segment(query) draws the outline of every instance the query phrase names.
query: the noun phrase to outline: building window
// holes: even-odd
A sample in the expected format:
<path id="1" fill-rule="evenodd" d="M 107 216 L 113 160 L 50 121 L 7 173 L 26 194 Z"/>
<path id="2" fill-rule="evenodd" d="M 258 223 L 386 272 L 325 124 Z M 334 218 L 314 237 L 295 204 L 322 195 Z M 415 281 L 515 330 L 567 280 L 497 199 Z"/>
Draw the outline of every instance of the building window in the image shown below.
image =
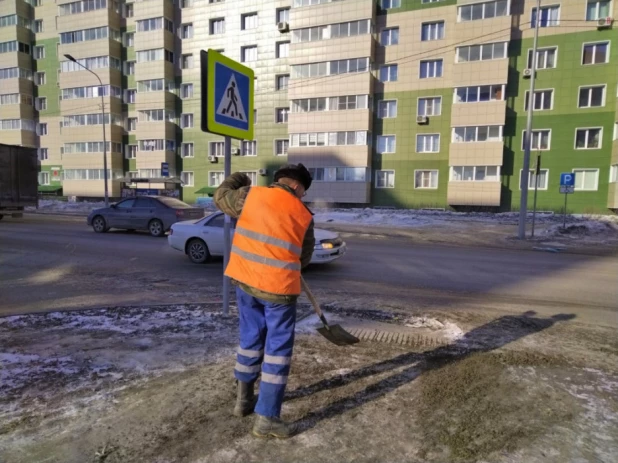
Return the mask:
<path id="1" fill-rule="evenodd" d="M 368 136 L 368 132 L 364 131 L 343 131 L 339 132 L 329 132 L 295 133 L 290 134 L 290 143 L 292 147 L 334 146 L 355 145 L 367 145 Z"/>
<path id="2" fill-rule="evenodd" d="M 532 190 L 536 188 L 539 190 L 547 190 L 548 186 L 548 169 L 541 169 L 537 177 L 535 170 L 530 170 L 528 177 L 528 188 Z M 521 190 L 521 178 L 523 174 L 523 170 L 520 170 L 520 179 L 519 184 Z"/>
<path id="3" fill-rule="evenodd" d="M 257 55 L 258 47 L 256 46 L 249 46 L 245 47 L 241 47 L 241 61 L 244 62 L 253 62 L 257 61 Z"/>
<path id="4" fill-rule="evenodd" d="M 224 155 L 224 142 L 210 142 L 209 145 L 209 155 L 212 156 L 219 157 L 223 157 Z"/>
<path id="5" fill-rule="evenodd" d="M 415 173 L 415 189 L 438 189 L 438 170 L 416 170 Z"/>
<path id="6" fill-rule="evenodd" d="M 587 128 L 583 129 L 576 129 L 576 134 L 575 149 L 600 149 L 602 142 L 602 128 Z"/>
<path id="7" fill-rule="evenodd" d="M 38 181 L 39 185 L 49 185 L 50 183 L 50 177 L 49 172 L 39 172 L 38 177 Z"/>
<path id="8" fill-rule="evenodd" d="M 276 10 L 276 22 L 278 23 L 289 22 L 290 8 L 280 8 Z"/>
<path id="9" fill-rule="evenodd" d="M 44 31 L 43 26 L 43 21 L 41 18 L 40 20 L 36 20 L 33 22 L 34 28 L 34 32 L 37 33 L 41 33 Z"/>
<path id="10" fill-rule="evenodd" d="M 40 161 L 48 160 L 48 148 L 39 148 L 38 151 L 38 157 Z"/>
<path id="11" fill-rule="evenodd" d="M 438 78 L 442 77 L 443 73 L 443 62 L 442 58 L 437 60 L 429 60 L 420 62 L 420 79 L 429 78 Z"/>
<path id="12" fill-rule="evenodd" d="M 258 123 L 258 113 L 257 109 L 254 109 L 253 119 L 254 117 L 253 123 L 256 124 Z"/>
<path id="13" fill-rule="evenodd" d="M 596 191 L 598 188 L 598 183 L 599 169 L 574 169 L 573 172 L 575 175 L 575 191 Z"/>
<path id="14" fill-rule="evenodd" d="M 445 21 L 439 21 L 437 22 L 423 23 L 421 30 L 421 41 L 428 41 L 439 40 L 444 39 L 445 33 Z"/>
<path id="15" fill-rule="evenodd" d="M 181 171 L 181 180 L 183 184 L 183 187 L 193 187 L 194 185 L 194 172 L 183 171 L 182 173 Z"/>
<path id="16" fill-rule="evenodd" d="M 490 181 L 492 182 L 499 181 L 500 170 L 500 166 L 456 166 L 451 168 L 451 181 Z"/>
<path id="17" fill-rule="evenodd" d="M 599 0 L 591 1 L 589 0 L 587 4 L 586 19 L 588 21 L 595 21 L 604 18 L 610 17 L 611 0 Z"/>
<path id="18" fill-rule="evenodd" d="M 134 16 L 134 6 L 132 3 L 128 3 L 124 5 L 124 17 L 126 18 L 130 18 Z"/>
<path id="19" fill-rule="evenodd" d="M 396 149 L 396 135 L 381 135 L 377 137 L 377 153 L 381 154 L 390 153 L 394 153 Z"/>
<path id="20" fill-rule="evenodd" d="M 387 118 L 393 118 L 397 117 L 397 100 L 383 100 L 378 103 L 378 117 L 382 119 Z"/>
<path id="21" fill-rule="evenodd" d="M 134 117 L 130 117 L 132 118 L 127 118 L 127 131 L 130 132 L 135 131 L 137 128 L 137 124 L 138 118 Z"/>
<path id="22" fill-rule="evenodd" d="M 440 151 L 440 134 L 418 134 L 416 140 L 416 153 L 436 153 Z"/>
<path id="23" fill-rule="evenodd" d="M 125 46 L 128 47 L 134 47 L 134 32 L 126 32 L 124 38 Z"/>
<path id="24" fill-rule="evenodd" d="M 216 18 L 218 19 L 214 19 L 210 20 L 210 34 L 213 35 L 224 34 L 225 32 L 225 19 L 223 18 Z"/>
<path id="25" fill-rule="evenodd" d="M 39 97 L 35 98 L 35 107 L 38 111 L 42 111 L 47 109 L 47 98 L 45 97 Z"/>
<path id="26" fill-rule="evenodd" d="M 181 84 L 180 90 L 181 98 L 181 99 L 185 99 L 193 97 L 193 84 L 191 83 L 187 83 L 185 84 Z"/>
<path id="27" fill-rule="evenodd" d="M 125 75 L 134 75 L 135 73 L 135 61 L 127 61 L 124 63 L 124 67 Z"/>
<path id="28" fill-rule="evenodd" d="M 289 108 L 276 108 L 275 111 L 275 122 L 278 123 L 288 123 L 288 120 Z"/>
<path id="29" fill-rule="evenodd" d="M 394 188 L 395 184 L 395 170 L 376 170 L 375 185 L 376 188 Z"/>
<path id="30" fill-rule="evenodd" d="M 275 140 L 275 154 L 278 156 L 284 156 L 288 155 L 289 141 L 288 139 L 283 139 L 279 140 Z"/>
<path id="31" fill-rule="evenodd" d="M 224 172 L 209 172 L 209 187 L 217 187 L 223 182 L 225 178 L 224 176 Z"/>
<path id="32" fill-rule="evenodd" d="M 384 46 L 398 45 L 399 41 L 399 28 L 397 27 L 382 30 L 381 35 L 381 44 Z"/>
<path id="33" fill-rule="evenodd" d="M 290 75 L 288 74 L 284 74 L 286 75 L 280 75 L 276 76 L 276 90 L 286 90 L 288 87 Z"/>
<path id="34" fill-rule="evenodd" d="M 33 47 L 33 56 L 35 60 L 37 60 L 44 59 L 46 55 L 45 50 L 45 46 L 40 45 L 42 46 L 37 46 Z"/>
<path id="35" fill-rule="evenodd" d="M 579 93 L 578 108 L 584 108 L 601 107 L 605 106 L 605 94 L 606 86 L 604 85 L 599 86 L 583 87 L 579 89 Z"/>
<path id="36" fill-rule="evenodd" d="M 429 97 L 425 98 L 418 98 L 417 116 L 437 116 L 441 115 L 441 97 Z"/>
<path id="37" fill-rule="evenodd" d="M 467 62 L 482 61 L 489 60 L 502 59 L 506 58 L 507 45 L 506 42 L 499 42 L 497 43 L 492 43 L 459 47 L 457 49 L 457 63 Z"/>
<path id="38" fill-rule="evenodd" d="M 392 9 L 401 7 L 401 0 L 382 0 L 381 3 L 383 9 Z"/>
<path id="39" fill-rule="evenodd" d="M 35 85 L 40 86 L 45 85 L 46 83 L 46 73 L 44 72 L 36 72 L 34 75 L 34 79 Z"/>
<path id="40" fill-rule="evenodd" d="M 610 177 L 609 181 L 610 183 L 614 183 L 618 182 L 618 164 L 615 164 L 611 166 L 610 171 Z"/>
<path id="41" fill-rule="evenodd" d="M 539 27 L 555 27 L 559 25 L 560 7 L 559 5 L 553 5 L 551 6 L 541 7 L 540 10 Z M 531 27 L 535 29 L 538 14 L 537 13 L 537 9 L 533 7 L 532 12 Z"/>
<path id="42" fill-rule="evenodd" d="M 257 156 L 257 141 L 253 140 L 249 141 L 242 141 L 242 145 L 241 154 L 243 156 Z"/>
<path id="43" fill-rule="evenodd" d="M 398 65 L 394 64 L 383 66 L 380 69 L 380 81 L 385 82 L 392 82 L 397 81 L 398 75 Z"/>
<path id="44" fill-rule="evenodd" d="M 258 13 L 249 13 L 241 16 L 241 29 L 244 30 L 249 30 L 254 29 L 258 27 Z"/>
<path id="45" fill-rule="evenodd" d="M 279 58 L 287 58 L 289 55 L 289 50 L 290 42 L 278 42 L 276 45 L 276 57 Z"/>
<path id="46" fill-rule="evenodd" d="M 38 126 L 38 134 L 39 136 L 43 136 L 48 135 L 48 127 L 47 123 L 39 123 Z"/>
<path id="47" fill-rule="evenodd" d="M 551 110 L 553 107 L 553 98 L 554 90 L 539 90 L 534 92 L 534 97 L 533 110 Z M 525 95 L 525 99 L 524 110 L 527 112 L 529 103 L 529 91 L 526 91 Z"/>
<path id="48" fill-rule="evenodd" d="M 458 7 L 458 22 L 464 22 L 494 18 L 508 15 L 508 0 L 495 0 L 487 2 L 471 4 Z"/>
<path id="49" fill-rule="evenodd" d="M 536 69 L 546 69 L 555 68 L 556 66 L 557 48 L 546 48 L 537 50 L 537 56 Z M 527 67 L 531 69 L 532 67 L 532 50 L 529 50 L 528 55 Z"/>
<path id="50" fill-rule="evenodd" d="M 188 114 L 181 114 L 181 128 L 185 129 L 188 128 L 193 128 L 194 124 L 194 120 L 192 112 Z"/>
<path id="51" fill-rule="evenodd" d="M 184 158 L 193 158 L 194 156 L 194 143 L 190 142 L 191 143 L 182 143 L 181 146 L 181 156 Z"/>
<path id="52" fill-rule="evenodd" d="M 491 142 L 502 141 L 502 126 L 471 126 L 467 127 L 457 127 L 453 128 L 453 143 L 480 142 Z"/>
<path id="53" fill-rule="evenodd" d="M 138 145 L 127 145 L 126 148 L 125 155 L 126 159 L 134 159 L 137 157 Z"/>
<path id="54" fill-rule="evenodd" d="M 193 0 L 180 0 L 180 9 L 189 8 L 193 6 Z M 213 3 L 213 1 L 210 1 L 210 3 Z"/>
<path id="55" fill-rule="evenodd" d="M 126 103 L 131 104 L 136 102 L 136 96 L 137 90 L 135 89 L 128 89 L 124 92 L 126 92 L 126 98 L 125 96 Z"/>
<path id="56" fill-rule="evenodd" d="M 455 89 L 455 103 L 471 103 L 493 101 L 500 101 L 504 99 L 504 85 L 489 85 L 485 86 L 462 87 Z"/>
<path id="57" fill-rule="evenodd" d="M 542 151 L 549 150 L 551 145 L 551 130 L 547 129 L 543 129 L 541 130 L 533 130 L 531 133 L 531 145 L 530 149 L 533 151 Z M 525 141 L 526 133 L 524 130 L 522 133 L 522 151 L 525 150 Z"/>
<path id="58" fill-rule="evenodd" d="M 188 23 L 186 24 L 182 24 L 180 28 L 181 34 L 181 38 L 184 39 L 189 39 L 193 38 L 194 34 L 193 24 L 192 23 Z"/>
<path id="59" fill-rule="evenodd" d="M 583 54 L 582 63 L 583 65 L 604 64 L 609 61 L 609 42 L 600 42 L 602 43 L 585 44 L 583 48 Z"/>
<path id="60" fill-rule="evenodd" d="M 186 55 L 181 55 L 181 68 L 184 69 L 188 69 L 193 68 L 193 55 L 191 54 L 184 54 Z"/>

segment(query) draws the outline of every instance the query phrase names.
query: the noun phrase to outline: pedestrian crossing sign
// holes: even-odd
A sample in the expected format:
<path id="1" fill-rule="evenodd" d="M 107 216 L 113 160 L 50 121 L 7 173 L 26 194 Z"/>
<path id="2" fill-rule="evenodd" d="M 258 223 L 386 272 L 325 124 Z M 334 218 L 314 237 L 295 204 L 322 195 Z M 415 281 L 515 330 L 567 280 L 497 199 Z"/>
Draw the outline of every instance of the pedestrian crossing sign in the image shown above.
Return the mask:
<path id="1" fill-rule="evenodd" d="M 201 51 L 202 87 L 206 89 L 202 98 L 202 130 L 213 133 L 238 139 L 253 140 L 253 115 L 254 74 L 253 70 L 213 50 Z"/>

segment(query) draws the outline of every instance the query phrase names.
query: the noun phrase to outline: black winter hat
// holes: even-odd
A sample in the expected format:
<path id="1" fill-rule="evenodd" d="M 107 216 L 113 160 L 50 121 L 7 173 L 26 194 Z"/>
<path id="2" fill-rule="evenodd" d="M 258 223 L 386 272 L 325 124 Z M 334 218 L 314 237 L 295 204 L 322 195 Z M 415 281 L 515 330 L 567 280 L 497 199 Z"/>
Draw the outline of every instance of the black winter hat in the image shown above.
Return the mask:
<path id="1" fill-rule="evenodd" d="M 299 181 L 304 187 L 306 191 L 309 189 L 312 183 L 312 177 L 310 173 L 306 167 L 301 163 L 294 165 L 295 164 L 286 165 L 282 167 L 276 171 L 274 177 L 274 181 L 277 182 L 283 178 L 288 178 Z"/>

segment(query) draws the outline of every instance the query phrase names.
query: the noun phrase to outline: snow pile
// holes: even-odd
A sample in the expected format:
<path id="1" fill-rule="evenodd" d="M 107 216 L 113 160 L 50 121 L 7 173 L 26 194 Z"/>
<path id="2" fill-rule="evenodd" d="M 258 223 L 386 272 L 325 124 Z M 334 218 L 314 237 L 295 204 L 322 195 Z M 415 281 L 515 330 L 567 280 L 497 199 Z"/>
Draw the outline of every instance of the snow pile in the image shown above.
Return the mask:
<path id="1" fill-rule="evenodd" d="M 614 216 L 601 216 L 594 218 L 585 218 L 585 216 L 579 216 L 568 222 L 565 229 L 562 224 L 553 224 L 541 233 L 540 238 L 544 239 L 549 238 L 560 238 L 595 241 L 608 241 L 618 239 L 618 217 Z"/>

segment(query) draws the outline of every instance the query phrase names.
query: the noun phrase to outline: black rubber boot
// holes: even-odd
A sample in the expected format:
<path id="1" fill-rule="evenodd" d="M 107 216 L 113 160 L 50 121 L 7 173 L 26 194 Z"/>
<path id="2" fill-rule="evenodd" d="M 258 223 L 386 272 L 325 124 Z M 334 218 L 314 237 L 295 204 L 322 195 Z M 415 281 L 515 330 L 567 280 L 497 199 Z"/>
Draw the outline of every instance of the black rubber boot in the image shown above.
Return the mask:
<path id="1" fill-rule="evenodd" d="M 298 431 L 298 426 L 294 423 L 286 423 L 277 417 L 268 417 L 257 415 L 255 423 L 251 433 L 255 436 L 262 438 L 268 438 L 273 437 L 283 439 L 293 437 Z"/>
<path id="2" fill-rule="evenodd" d="M 237 398 L 233 413 L 235 416 L 244 417 L 253 413 L 257 400 L 254 393 L 254 382 L 249 383 L 237 381 Z"/>

